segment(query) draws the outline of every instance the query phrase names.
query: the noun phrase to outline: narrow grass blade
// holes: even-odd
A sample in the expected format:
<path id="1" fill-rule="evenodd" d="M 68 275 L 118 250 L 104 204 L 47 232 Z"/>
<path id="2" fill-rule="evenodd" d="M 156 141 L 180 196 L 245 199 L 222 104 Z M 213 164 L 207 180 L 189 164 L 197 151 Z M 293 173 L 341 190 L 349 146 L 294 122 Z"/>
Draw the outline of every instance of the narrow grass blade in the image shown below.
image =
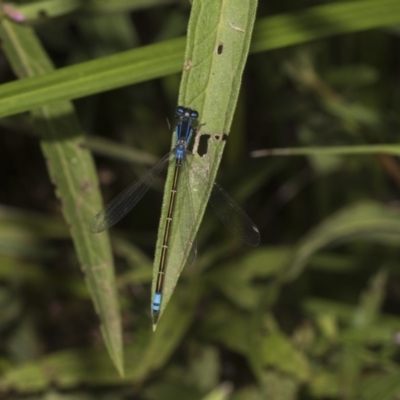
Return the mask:
<path id="1" fill-rule="evenodd" d="M 128 51 L 115 55 L 48 72 L 42 75 L 0 86 L 0 117 L 21 113 L 57 100 L 70 100 L 180 72 L 182 68 L 185 39 L 182 37 Z M 364 0 L 360 1 L 328 4 L 308 9 L 300 13 L 278 15 L 260 20 L 256 25 L 251 48 L 251 53 L 276 49 L 341 34 L 392 26 L 400 23 L 400 3 L 396 0 Z M 231 29 L 245 36 L 249 33 L 246 24 L 241 25 L 233 18 L 229 20 Z M 203 18 L 201 23 L 206 27 L 216 19 L 211 14 L 204 10 L 202 12 L 210 17 Z M 206 8 L 215 11 L 219 16 L 218 6 L 220 2 L 209 1 Z M 185 70 L 189 69 L 193 62 L 191 58 L 185 57 Z M 95 11 L 97 4 L 104 9 L 106 3 L 98 1 L 92 4 Z M 199 46 L 200 54 L 208 45 L 208 40 Z M 236 2 L 229 2 L 228 10 L 235 7 Z M 226 74 L 221 82 L 231 80 Z M 114 2 L 108 2 L 111 9 L 115 6 Z M 189 32 L 188 38 L 192 40 L 194 34 Z M 218 51 L 218 43 L 214 43 L 215 50 Z M 208 65 L 211 60 L 207 58 L 204 62 Z M 221 24 L 218 29 L 225 26 Z M 193 8 L 197 7 L 196 1 Z M 199 86 L 200 90 L 204 83 Z"/>
<path id="2" fill-rule="evenodd" d="M 298 156 L 302 155 L 306 156 L 311 155 L 355 155 L 378 154 L 385 154 L 400 155 L 400 145 L 388 143 L 386 144 L 372 144 L 360 145 L 338 146 L 328 146 L 324 147 L 320 146 L 280 148 L 258 150 L 251 153 L 252 157 L 283 156 Z"/>
<path id="3" fill-rule="evenodd" d="M 328 218 L 305 236 L 290 256 L 286 264 L 287 270 L 283 280 L 288 281 L 294 279 L 300 275 L 306 266 L 311 256 L 321 249 L 329 245 L 340 243 L 344 243 L 356 239 L 360 239 L 377 242 L 400 244 L 400 227 L 398 221 L 400 213 L 399 210 L 392 210 L 374 202 L 365 202 L 347 207 Z"/>
<path id="4" fill-rule="evenodd" d="M 84 141 L 82 132 L 72 106 L 69 102 L 57 102 L 32 111 L 31 115 L 41 141 L 41 147 L 47 162 L 49 175 L 56 188 L 56 194 L 63 203 L 62 211 L 69 228 L 94 304 L 102 322 L 102 333 L 111 358 L 120 374 L 123 374 L 122 340 L 119 308 L 118 304 L 110 243 L 107 235 L 90 235 L 89 223 L 97 208 L 101 208 L 101 200 L 95 168 L 90 152 L 82 147 Z M 31 28 L 13 23 L 3 19 L 0 25 L 0 30 L 3 41 L 3 48 L 16 74 L 20 76 L 33 76 L 47 73 L 53 70 L 53 66 Z"/>
<path id="5" fill-rule="evenodd" d="M 400 20 L 400 3 L 396 0 L 364 0 L 360 1 L 337 2 L 313 7 L 300 12 L 283 14 L 264 19 L 257 24 L 254 31 L 254 37 L 251 48 L 251 52 L 257 52 L 276 49 L 336 35 L 360 31 L 399 24 Z"/>

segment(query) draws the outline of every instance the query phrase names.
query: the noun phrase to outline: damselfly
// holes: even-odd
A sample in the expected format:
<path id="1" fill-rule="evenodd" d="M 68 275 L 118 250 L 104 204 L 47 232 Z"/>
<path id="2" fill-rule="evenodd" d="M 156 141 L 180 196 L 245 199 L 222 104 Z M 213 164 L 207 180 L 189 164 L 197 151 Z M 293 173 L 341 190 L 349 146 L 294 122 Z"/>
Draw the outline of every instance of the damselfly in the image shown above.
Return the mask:
<path id="1" fill-rule="evenodd" d="M 177 106 L 175 115 L 178 121 L 174 129 L 176 134 L 176 143 L 173 149 L 168 153 L 151 169 L 112 200 L 109 204 L 95 216 L 91 224 L 91 233 L 97 233 L 106 230 L 123 218 L 141 199 L 151 186 L 155 178 L 167 163 L 174 161 L 175 165 L 165 225 L 160 258 L 152 306 L 153 321 L 157 320 L 161 307 L 162 297 L 169 247 L 174 212 L 182 168 L 186 165 L 186 161 L 190 154 L 187 148 L 191 138 L 196 129 L 196 125 L 199 115 L 197 111 L 181 106 Z M 237 204 L 218 184 L 214 183 L 210 199 L 210 203 L 217 215 L 230 231 L 246 244 L 255 247 L 259 245 L 260 237 L 257 227 Z M 185 188 L 189 193 L 191 188 Z"/>

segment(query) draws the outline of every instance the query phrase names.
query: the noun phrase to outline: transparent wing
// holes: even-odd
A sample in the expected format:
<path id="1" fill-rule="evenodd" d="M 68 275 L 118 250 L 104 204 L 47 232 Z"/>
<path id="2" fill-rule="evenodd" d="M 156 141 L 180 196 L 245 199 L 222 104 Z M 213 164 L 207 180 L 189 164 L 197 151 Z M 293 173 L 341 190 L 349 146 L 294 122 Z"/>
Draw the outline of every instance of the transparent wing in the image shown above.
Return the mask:
<path id="1" fill-rule="evenodd" d="M 229 231 L 239 238 L 243 242 L 248 245 L 256 248 L 260 242 L 260 235 L 257 227 L 253 222 L 241 208 L 228 194 L 219 184 L 215 182 L 211 194 L 209 202 L 216 214 Z"/>
<path id="2" fill-rule="evenodd" d="M 187 265 L 193 265 L 196 259 L 197 255 L 197 239 L 195 238 L 192 244 L 191 250 L 190 250 L 187 261 Z"/>
<path id="3" fill-rule="evenodd" d="M 105 206 L 93 219 L 90 226 L 91 233 L 99 233 L 111 227 L 123 218 L 140 200 L 150 188 L 156 176 L 158 176 L 165 165 L 169 160 L 171 155 L 174 151 L 174 150 L 168 153 L 152 168 L 148 171 L 140 178 L 125 189 Z"/>

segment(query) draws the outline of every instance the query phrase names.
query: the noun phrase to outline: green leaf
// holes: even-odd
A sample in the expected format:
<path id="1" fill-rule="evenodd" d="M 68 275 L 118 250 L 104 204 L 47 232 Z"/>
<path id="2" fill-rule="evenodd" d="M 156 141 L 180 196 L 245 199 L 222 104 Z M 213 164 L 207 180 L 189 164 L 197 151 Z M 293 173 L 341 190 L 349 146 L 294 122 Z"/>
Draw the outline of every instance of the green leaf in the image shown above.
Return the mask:
<path id="1" fill-rule="evenodd" d="M 0 209 L 0 252 L 4 255 L 22 258 L 31 258 L 45 260 L 54 254 L 54 250 L 49 245 L 48 241 L 52 239 L 64 239 L 69 237 L 69 232 L 62 219 L 49 217 L 42 214 L 24 211 L 8 207 L 2 206 Z M 6 265 L 2 263 L 3 269 Z"/>
<path id="2" fill-rule="evenodd" d="M 200 335 L 210 341 L 217 341 L 227 348 L 241 354 L 246 354 L 248 345 L 248 339 L 250 332 L 250 322 L 249 313 L 240 312 L 235 308 L 230 305 L 214 299 L 212 306 L 208 310 L 199 331 Z"/>
<path id="3" fill-rule="evenodd" d="M 263 394 L 263 399 L 285 400 L 292 399 L 296 399 L 299 388 L 299 382 L 294 378 L 285 374 L 275 371 L 265 371 L 262 376 L 261 382 Z"/>
<path id="4" fill-rule="evenodd" d="M 396 144 L 389 143 L 385 144 L 370 144 L 356 145 L 334 146 L 308 146 L 302 147 L 280 148 L 268 149 L 254 151 L 250 154 L 254 157 L 275 156 L 311 155 L 321 157 L 325 157 L 328 155 L 352 155 L 375 154 L 381 154 L 400 155 L 400 146 Z"/>
<path id="5" fill-rule="evenodd" d="M 200 126 L 196 134 L 193 155 L 187 162 L 186 171 L 190 171 L 188 178 L 191 190 L 178 190 L 169 246 L 160 315 L 162 314 L 172 294 L 181 271 L 185 265 L 209 198 L 223 152 L 225 141 L 220 138 L 229 133 L 240 87 L 241 79 L 249 48 L 257 2 L 253 0 L 236 0 L 228 2 L 219 0 L 207 2 L 207 8 L 199 1 L 194 2 L 189 25 L 183 75 L 180 89 L 179 104 L 197 110 L 200 114 Z M 169 203 L 170 193 L 175 166 L 171 163 L 168 173 L 158 234 L 153 274 L 152 294 L 154 295 Z M 209 135 L 207 154 L 201 158 L 196 151 L 201 135 Z M 205 180 L 199 180 L 197 174 L 203 174 L 207 170 L 207 182 L 205 187 Z M 187 210 L 188 204 L 192 206 L 192 210 Z M 176 138 L 172 137 L 173 147 Z M 183 179 L 181 175 L 181 188 Z"/>
<path id="6" fill-rule="evenodd" d="M 227 382 L 221 384 L 201 399 L 204 400 L 228 400 L 233 389 L 233 385 Z"/>
<path id="7" fill-rule="evenodd" d="M 272 333 L 267 335 L 266 334 L 261 343 L 260 354 L 264 366 L 272 367 L 284 373 L 292 375 L 301 381 L 308 379 L 310 372 L 310 366 L 308 360 L 305 355 L 293 347 L 289 340 L 281 333 L 277 332 Z"/>
<path id="8" fill-rule="evenodd" d="M 89 224 L 96 210 L 101 208 L 101 199 L 98 189 L 98 182 L 93 160 L 89 151 L 83 148 L 84 138 L 72 105 L 68 102 L 57 102 L 32 111 L 31 115 L 36 129 L 41 138 L 41 144 L 51 180 L 56 186 L 56 195 L 61 199 L 63 206 L 62 211 L 69 228 L 94 304 L 102 322 L 102 333 L 111 358 L 120 374 L 123 374 L 123 363 L 121 325 L 110 244 L 108 234 L 90 235 Z M 17 75 L 24 76 L 34 76 L 53 71 L 53 66 L 30 27 L 15 24 L 3 19 L 0 28 L 5 53 Z"/>
<path id="9" fill-rule="evenodd" d="M 160 322 L 158 330 L 151 336 L 148 324 L 145 329 L 137 331 L 135 337 L 135 343 L 126 347 L 126 370 L 122 378 L 112 366 L 105 351 L 90 349 L 69 350 L 56 352 L 38 360 L 22 364 L 10 369 L 0 377 L 0 390 L 3 391 L 12 389 L 19 392 L 29 392 L 42 391 L 54 385 L 62 389 L 70 389 L 86 385 L 106 386 L 139 383 L 148 377 L 153 371 L 162 367 L 169 359 L 171 355 L 185 336 L 194 316 L 195 305 L 198 301 L 200 292 L 199 287 L 193 285 L 177 291 L 177 294 L 166 311 L 166 317 Z"/>
<path id="10" fill-rule="evenodd" d="M 109 13 L 112 12 L 128 10 L 142 9 L 170 4 L 176 2 L 176 0 L 113 0 L 112 2 L 107 0 L 85 0 L 82 5 L 86 11 L 101 13 L 101 12 L 105 12 Z"/>
<path id="11" fill-rule="evenodd" d="M 15 4 L 6 4 L 2 5 L 2 11 L 12 19 L 18 22 L 36 20 L 45 18 L 52 18 L 67 14 L 77 10 L 81 7 L 81 0 L 43 0 L 41 1 L 35 1 L 30 4 L 19 5 Z"/>
<path id="12" fill-rule="evenodd" d="M 257 285 L 257 281 L 275 277 L 283 270 L 282 266 L 290 253 L 290 249 L 285 247 L 272 247 L 270 248 L 264 248 L 256 249 L 246 254 L 243 258 L 214 269 L 206 275 L 206 280 L 215 286 L 221 291 L 234 303 L 244 309 L 251 310 L 258 304 L 262 296 L 264 296 L 265 286 Z M 235 273 L 231 273 L 234 269 Z"/>
<path id="13" fill-rule="evenodd" d="M 316 398 L 334 398 L 339 396 L 340 392 L 340 380 L 338 376 L 334 373 L 330 371 L 326 371 L 316 368 L 313 372 L 312 376 L 310 380 L 310 384 L 309 389 L 312 395 Z"/>
<path id="14" fill-rule="evenodd" d="M 94 12 L 98 13 L 103 12 L 112 12 L 147 8 L 171 3 L 175 0 L 114 0 L 111 2 L 104 0 L 86 0 L 83 2 L 80 0 L 43 0 L 41 1 L 35 1 L 31 3 L 25 3 L 19 4 L 7 3 L 2 5 L 2 9 L 3 13 L 13 20 L 19 22 L 24 21 L 31 21 L 47 19 L 61 16 L 80 11 L 87 12 Z"/>
<path id="15" fill-rule="evenodd" d="M 0 117 L 6 116 L 30 110 L 58 100 L 70 100 L 144 81 L 150 80 L 178 72 L 182 67 L 184 44 L 184 38 L 178 38 L 156 44 L 98 59 L 93 60 L 57 70 L 48 71 L 41 75 L 24 79 L 20 82 L 12 82 L 0 86 Z"/>
<path id="16" fill-rule="evenodd" d="M 396 370 L 385 373 L 375 373 L 367 375 L 362 381 L 362 385 L 358 385 L 357 391 L 363 400 L 374 400 L 379 398 L 381 400 L 392 400 L 398 398 L 400 391 L 400 372 L 397 367 Z"/>
<path id="17" fill-rule="evenodd" d="M 375 323 L 376 319 L 380 314 L 380 310 L 385 297 L 385 293 L 387 280 L 388 276 L 388 272 L 384 269 L 380 269 L 375 276 L 371 279 L 371 284 L 367 289 L 362 295 L 359 307 L 355 314 L 354 321 L 354 325 L 361 328 L 369 326 Z"/>
<path id="18" fill-rule="evenodd" d="M 302 239 L 294 250 L 287 263 L 288 268 L 284 280 L 293 280 L 301 274 L 312 255 L 321 249 L 329 245 L 351 241 L 356 239 L 360 239 L 382 243 L 400 243 L 400 227 L 398 223 L 399 214 L 399 210 L 392 210 L 374 202 L 363 202 L 358 204 L 346 207 L 328 218 L 315 228 Z"/>
<path id="19" fill-rule="evenodd" d="M 236 390 L 231 398 L 231 400 L 261 400 L 265 399 L 259 388 L 254 385 L 255 386 L 247 386 L 239 388 Z"/>
<path id="20" fill-rule="evenodd" d="M 335 35 L 394 25 L 400 23 L 400 3 L 396 0 L 364 0 L 360 1 L 352 1 L 321 5 L 296 13 L 278 15 L 259 22 L 256 26 L 254 32 L 254 37 L 251 48 L 251 52 L 257 52 L 285 47 Z"/>
<path id="21" fill-rule="evenodd" d="M 221 365 L 219 349 L 215 346 L 194 343 L 189 347 L 189 352 L 196 355 L 190 359 L 190 364 L 187 368 L 190 375 L 190 380 L 196 383 L 196 388 L 204 392 L 209 391 L 216 387 L 218 384 L 221 371 Z"/>
<path id="22" fill-rule="evenodd" d="M 116 88 L 180 72 L 182 68 L 185 38 L 179 38 L 146 46 L 133 50 L 49 72 L 44 75 L 5 84 L 0 86 L 0 117 L 16 114 L 58 100 L 70 100 Z M 255 28 L 251 52 L 258 52 L 274 49 L 340 34 L 400 24 L 400 3 L 396 0 L 364 0 L 346 3 L 329 4 L 311 8 L 300 13 L 277 15 L 259 21 Z M 233 30 L 247 37 L 249 31 L 241 32 L 246 26 L 231 18 L 230 22 Z M 208 2 L 206 8 L 215 11 L 219 16 L 218 3 Z M 240 3 L 230 2 L 230 7 L 240 11 Z M 102 7 L 109 7 L 99 0 L 93 3 L 94 10 L 97 4 Z M 191 58 L 185 57 L 186 69 L 190 64 Z M 203 10 L 211 20 L 215 20 L 215 16 Z M 224 76 L 222 82 L 229 81 L 230 77 Z M 108 2 L 110 7 L 114 7 L 114 2 Z M 180 100 L 191 100 L 182 96 Z M 203 20 L 202 23 L 208 26 L 208 22 Z M 121 4 L 129 0 L 120 0 Z M 201 25 L 197 27 L 201 32 Z"/>
<path id="23" fill-rule="evenodd" d="M 393 337 L 400 329 L 400 319 L 386 314 L 381 314 L 378 319 L 369 325 L 368 328 L 355 326 L 358 309 L 353 305 L 332 301 L 328 301 L 321 298 L 308 298 L 302 305 L 306 312 L 319 320 L 322 318 L 334 318 L 338 320 L 342 323 L 351 327 L 340 333 L 335 332 L 330 338 L 337 340 L 338 339 L 344 342 L 357 343 L 368 345 L 380 345 L 390 343 Z"/>

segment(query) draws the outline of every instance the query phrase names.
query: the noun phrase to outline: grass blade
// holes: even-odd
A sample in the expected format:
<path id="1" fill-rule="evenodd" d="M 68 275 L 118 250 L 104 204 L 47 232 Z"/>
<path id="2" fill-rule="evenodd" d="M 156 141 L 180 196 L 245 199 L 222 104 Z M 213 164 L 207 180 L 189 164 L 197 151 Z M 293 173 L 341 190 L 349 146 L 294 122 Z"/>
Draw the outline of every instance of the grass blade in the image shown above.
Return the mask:
<path id="1" fill-rule="evenodd" d="M 102 322 L 102 333 L 111 358 L 121 375 L 123 371 L 121 324 L 114 275 L 111 249 L 108 235 L 90 235 L 89 224 L 97 208 L 101 208 L 101 201 L 96 173 L 90 152 L 83 148 L 83 135 L 72 106 L 69 102 L 57 102 L 32 111 L 31 115 L 38 133 L 42 139 L 40 143 L 45 157 L 52 182 L 56 185 L 56 195 L 61 199 L 63 206 L 62 210 L 70 231 L 94 303 Z M 6 55 L 16 73 L 21 76 L 32 76 L 49 72 L 53 67 L 31 27 L 15 24 L 3 19 L 0 25 L 0 30 Z"/>
<path id="2" fill-rule="evenodd" d="M 29 110 L 57 100 L 70 100 L 180 72 L 182 68 L 185 38 L 177 38 L 114 55 L 49 72 L 43 75 L 5 84 L 0 86 L 0 118 Z M 261 20 L 256 24 L 250 52 L 258 52 L 290 46 L 336 35 L 395 25 L 400 23 L 400 3 L 396 0 L 366 0 L 354 2 L 322 5 L 299 13 L 278 15 Z M 232 20 L 232 28 L 244 29 Z M 203 19 L 202 24 L 208 25 L 207 21 Z M 215 10 L 214 3 L 210 2 L 213 10 Z"/>

